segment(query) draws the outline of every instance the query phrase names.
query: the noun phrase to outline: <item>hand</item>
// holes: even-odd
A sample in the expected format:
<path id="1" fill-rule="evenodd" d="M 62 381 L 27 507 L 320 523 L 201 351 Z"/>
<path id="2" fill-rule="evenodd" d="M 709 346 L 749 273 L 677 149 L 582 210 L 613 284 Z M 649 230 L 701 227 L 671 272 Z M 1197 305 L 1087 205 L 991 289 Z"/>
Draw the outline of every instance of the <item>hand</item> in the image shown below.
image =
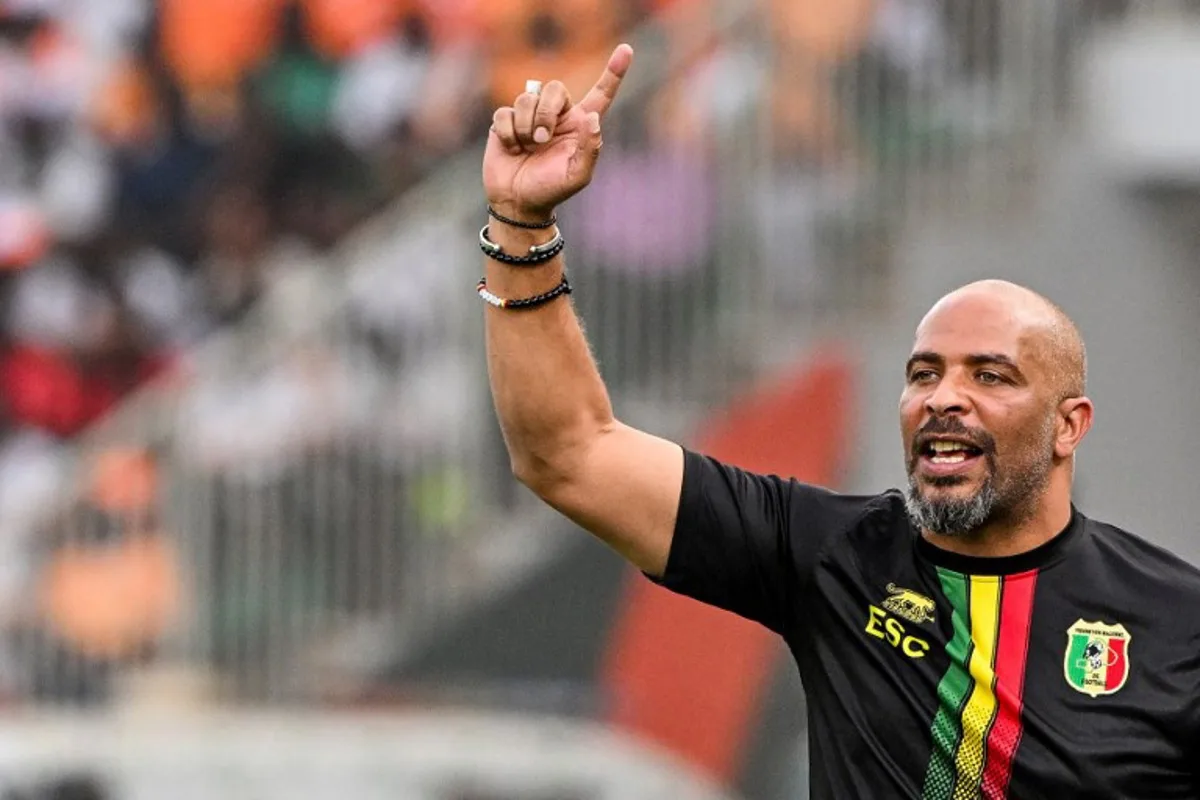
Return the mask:
<path id="1" fill-rule="evenodd" d="M 600 79 L 579 104 L 573 104 L 565 86 L 558 80 L 547 83 L 539 96 L 528 92 L 518 95 L 512 107 L 502 107 L 495 112 L 483 162 L 483 181 L 488 202 L 502 214 L 521 220 L 536 221 L 548 219 L 555 207 L 582 189 L 590 182 L 601 147 L 601 120 L 612 104 L 632 61 L 633 49 L 623 43 L 614 50 Z"/>

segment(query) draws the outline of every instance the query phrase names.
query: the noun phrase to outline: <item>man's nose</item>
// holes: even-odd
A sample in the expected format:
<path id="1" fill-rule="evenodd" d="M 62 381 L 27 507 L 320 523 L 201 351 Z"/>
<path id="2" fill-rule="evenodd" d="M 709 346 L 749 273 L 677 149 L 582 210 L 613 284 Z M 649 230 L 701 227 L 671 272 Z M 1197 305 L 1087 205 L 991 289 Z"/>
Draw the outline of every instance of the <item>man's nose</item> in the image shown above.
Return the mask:
<path id="1" fill-rule="evenodd" d="M 959 381 L 950 376 L 945 376 L 929 394 L 926 399 L 925 405 L 928 412 L 937 416 L 952 414 L 965 415 L 971 410 L 971 403 L 968 393 L 964 390 Z"/>

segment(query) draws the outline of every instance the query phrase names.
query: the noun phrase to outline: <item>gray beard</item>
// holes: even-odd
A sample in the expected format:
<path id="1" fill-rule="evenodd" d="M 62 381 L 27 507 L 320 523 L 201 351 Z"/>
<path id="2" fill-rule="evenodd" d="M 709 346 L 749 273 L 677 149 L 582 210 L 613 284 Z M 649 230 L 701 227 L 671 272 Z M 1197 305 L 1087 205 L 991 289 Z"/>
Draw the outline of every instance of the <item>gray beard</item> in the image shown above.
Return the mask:
<path id="1" fill-rule="evenodd" d="M 998 497 L 992 479 L 986 480 L 980 490 L 970 497 L 950 499 L 930 499 L 922 496 L 916 477 L 910 475 L 906 499 L 906 509 L 914 525 L 919 529 L 940 535 L 960 537 L 968 535 L 978 530 L 991 520 L 996 509 Z"/>

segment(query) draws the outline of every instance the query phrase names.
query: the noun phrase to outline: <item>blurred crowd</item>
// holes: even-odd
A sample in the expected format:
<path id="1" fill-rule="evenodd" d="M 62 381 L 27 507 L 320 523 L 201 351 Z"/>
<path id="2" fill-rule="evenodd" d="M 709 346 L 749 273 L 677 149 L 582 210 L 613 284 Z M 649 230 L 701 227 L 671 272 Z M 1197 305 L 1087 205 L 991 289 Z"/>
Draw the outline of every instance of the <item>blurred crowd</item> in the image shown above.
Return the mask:
<path id="1" fill-rule="evenodd" d="M 85 627 L 130 628 L 117 638 L 155 638 L 163 626 L 107 607 L 135 604 L 140 585 L 162 601 L 142 604 L 169 609 L 170 555 L 143 544 L 160 542 L 145 519 L 155 498 L 112 501 L 112 475 L 136 486 L 157 467 L 146 452 L 119 453 L 84 478 L 85 523 L 72 522 L 72 543 L 45 534 L 30 548 L 30 534 L 46 517 L 65 481 L 70 441 L 150 380 L 186 373 L 190 348 L 213 332 L 242 320 L 281 286 L 308 286 L 289 293 L 280 314 L 299 319 L 331 277 L 326 256 L 349 232 L 466 145 L 476 145 L 496 103 L 509 103 L 528 75 L 595 70 L 621 29 L 671 4 L 572 0 L 489 3 L 478 0 L 0 0 L 0 566 L 0 625 L 21 628 L 16 610 L 30 606 L 30 562 L 50 563 L 35 603 L 41 616 L 56 620 L 56 636 L 99 662 L 137 652 L 141 643 L 80 643 Z M 328 392 L 346 372 L 319 352 L 237 386 L 218 381 L 193 393 L 194 428 L 182 436 L 198 462 L 220 466 L 256 444 L 259 457 L 278 447 L 280 426 L 319 429 L 332 412 Z M 392 330 L 397 325 L 369 288 L 362 303 L 362 316 Z M 66 606 L 109 619 L 97 624 L 65 621 Z"/>
<path id="2" fill-rule="evenodd" d="M 71 437 L 104 414 L 125 393 L 170 367 L 177 353 L 216 328 L 244 316 L 277 274 L 301 267 L 307 253 L 326 251 L 358 223 L 485 129 L 492 104 L 509 101 L 522 76 L 595 64 L 620 29 L 646 10 L 592 0 L 490 3 L 462 0 L 4 0 L 0 5 L 0 259 L 4 344 L 0 380 L 7 423 L 58 438 Z"/>

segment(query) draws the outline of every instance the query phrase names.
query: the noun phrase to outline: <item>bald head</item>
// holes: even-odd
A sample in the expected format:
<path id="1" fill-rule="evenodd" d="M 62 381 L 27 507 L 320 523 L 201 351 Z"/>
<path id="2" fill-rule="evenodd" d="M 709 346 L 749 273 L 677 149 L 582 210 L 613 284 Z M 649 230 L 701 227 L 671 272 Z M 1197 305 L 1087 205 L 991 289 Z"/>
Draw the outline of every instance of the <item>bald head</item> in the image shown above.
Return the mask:
<path id="1" fill-rule="evenodd" d="M 1060 307 L 1042 295 L 1027 288 L 1007 281 L 990 279 L 968 284 L 945 295 L 932 307 L 918 327 L 918 333 L 940 315 L 964 312 L 975 318 L 999 318 L 1016 327 L 1022 341 L 1046 368 L 1059 400 L 1084 396 L 1086 388 L 1086 351 L 1082 337 L 1076 325 Z"/>
<path id="2" fill-rule="evenodd" d="M 1002 532 L 1001 540 L 1021 532 L 1036 531 L 1021 547 L 1028 549 L 1061 531 L 1069 518 L 1075 452 L 1093 422 L 1093 404 L 1083 395 L 1086 370 L 1084 348 L 1078 329 L 1058 306 L 1031 290 L 1004 281 L 988 280 L 967 285 L 941 298 L 919 324 L 900 402 L 900 419 L 910 482 L 906 503 L 911 518 L 929 535 L 966 536 L 989 530 Z M 1000 549 L 994 555 L 1019 551 Z"/>

